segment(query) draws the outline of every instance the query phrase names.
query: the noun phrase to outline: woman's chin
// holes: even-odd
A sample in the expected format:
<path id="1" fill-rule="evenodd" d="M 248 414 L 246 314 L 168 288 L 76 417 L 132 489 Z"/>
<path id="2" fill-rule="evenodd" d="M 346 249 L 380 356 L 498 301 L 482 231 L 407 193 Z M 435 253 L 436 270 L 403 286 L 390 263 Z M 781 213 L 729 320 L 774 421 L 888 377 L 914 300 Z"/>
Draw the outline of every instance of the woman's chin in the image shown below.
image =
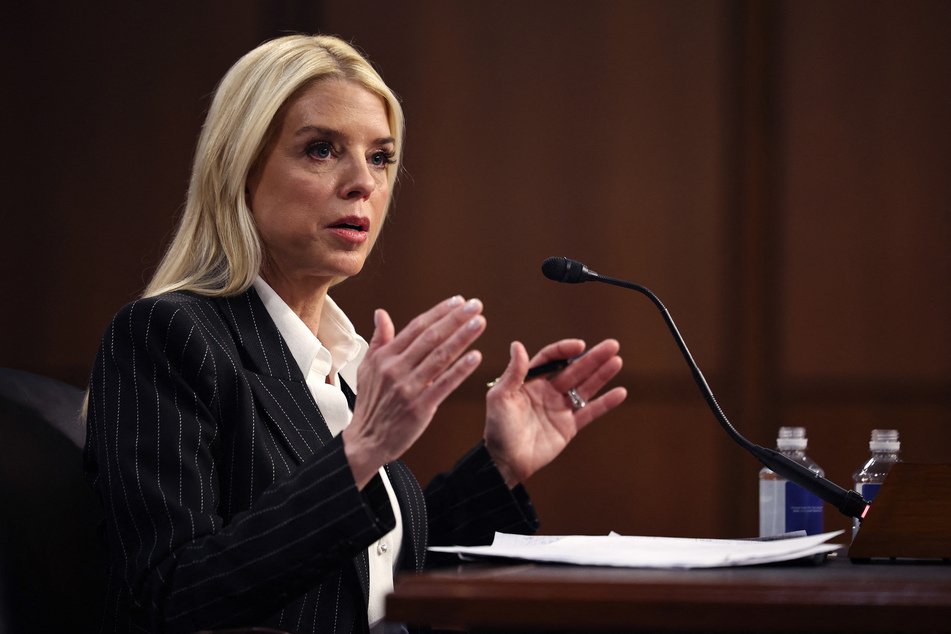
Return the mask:
<path id="1" fill-rule="evenodd" d="M 328 268 L 331 277 L 337 279 L 353 277 L 361 272 L 365 262 L 363 257 L 350 259 L 344 258 L 334 264 L 336 265 Z"/>

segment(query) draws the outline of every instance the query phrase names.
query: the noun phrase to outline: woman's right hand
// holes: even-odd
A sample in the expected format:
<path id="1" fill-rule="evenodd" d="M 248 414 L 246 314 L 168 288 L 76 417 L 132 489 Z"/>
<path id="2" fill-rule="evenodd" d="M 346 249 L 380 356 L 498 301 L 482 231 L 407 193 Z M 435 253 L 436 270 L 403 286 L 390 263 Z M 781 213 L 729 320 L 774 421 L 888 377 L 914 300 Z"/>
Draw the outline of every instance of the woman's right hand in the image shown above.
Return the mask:
<path id="1" fill-rule="evenodd" d="M 438 407 L 477 367 L 482 357 L 477 349 L 460 356 L 482 333 L 486 326 L 480 301 L 456 296 L 439 304 L 414 319 L 398 334 L 388 313 L 380 308 L 374 312 L 375 329 L 366 355 L 358 371 L 358 397 L 351 423 L 342 432 L 345 451 L 358 487 L 362 489 L 383 465 L 401 456 L 424 432 Z"/>

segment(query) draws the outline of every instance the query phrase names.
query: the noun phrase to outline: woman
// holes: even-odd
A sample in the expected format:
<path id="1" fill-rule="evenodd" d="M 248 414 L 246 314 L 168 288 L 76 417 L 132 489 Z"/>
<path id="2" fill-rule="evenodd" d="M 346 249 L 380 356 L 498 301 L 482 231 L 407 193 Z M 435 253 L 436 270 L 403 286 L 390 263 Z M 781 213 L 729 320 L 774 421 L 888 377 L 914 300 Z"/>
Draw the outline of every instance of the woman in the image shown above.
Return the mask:
<path id="1" fill-rule="evenodd" d="M 488 394 L 484 440 L 423 492 L 399 458 L 425 430 L 440 403 L 478 366 L 481 354 L 468 348 L 486 328 L 480 301 L 456 297 L 440 302 L 397 333 L 386 311 L 376 310 L 372 340 L 367 345 L 327 294 L 330 286 L 360 271 L 384 221 L 402 152 L 403 121 L 399 102 L 370 65 L 349 45 L 333 37 L 290 36 L 264 44 L 238 61 L 219 85 L 199 141 L 186 208 L 175 237 L 144 298 L 121 309 L 107 330 L 91 376 L 85 462 L 87 477 L 103 503 L 111 573 L 104 631 L 191 631 L 234 626 L 269 625 L 297 632 L 382 630 L 383 600 L 398 569 L 423 569 L 426 545 L 486 543 L 495 531 L 532 532 L 538 523 L 521 482 L 556 456 L 578 430 L 625 399 L 623 387 L 593 397 L 622 367 L 615 341 L 604 341 L 549 381 L 523 381 L 530 365 L 581 354 L 582 341 L 560 340 L 530 359 L 521 343 L 512 343 L 510 365 Z"/>

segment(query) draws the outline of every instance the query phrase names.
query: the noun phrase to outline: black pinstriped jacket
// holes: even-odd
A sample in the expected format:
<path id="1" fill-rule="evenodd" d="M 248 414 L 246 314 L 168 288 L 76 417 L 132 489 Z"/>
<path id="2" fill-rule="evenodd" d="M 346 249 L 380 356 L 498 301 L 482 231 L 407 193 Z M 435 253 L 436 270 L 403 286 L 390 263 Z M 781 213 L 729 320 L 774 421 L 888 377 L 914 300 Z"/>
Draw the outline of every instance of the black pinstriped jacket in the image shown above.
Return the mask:
<path id="1" fill-rule="evenodd" d="M 366 632 L 367 547 L 394 527 L 395 519 L 380 476 L 358 492 L 338 437 L 332 437 L 298 367 L 254 288 L 232 298 L 212 298 L 181 292 L 139 300 L 121 309 L 106 331 L 91 375 L 84 471 L 105 508 L 104 535 L 110 571 L 102 631 L 182 632 L 237 626 L 266 625 L 296 632 Z M 533 532 L 538 521 L 522 487 L 509 491 L 485 449 L 478 445 L 448 472 L 436 477 L 424 493 L 402 461 L 385 466 L 400 503 L 405 532 L 400 568 L 421 570 L 427 545 L 488 543 L 494 531 Z"/>

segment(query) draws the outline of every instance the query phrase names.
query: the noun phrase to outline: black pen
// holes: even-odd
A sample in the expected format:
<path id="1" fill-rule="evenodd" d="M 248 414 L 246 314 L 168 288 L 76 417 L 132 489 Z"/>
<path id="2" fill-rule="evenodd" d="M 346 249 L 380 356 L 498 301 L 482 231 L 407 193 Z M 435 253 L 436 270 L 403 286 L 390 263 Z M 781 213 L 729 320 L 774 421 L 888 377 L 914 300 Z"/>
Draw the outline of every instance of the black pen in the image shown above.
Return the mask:
<path id="1" fill-rule="evenodd" d="M 559 372 L 565 368 L 571 363 L 585 354 L 584 352 L 571 358 L 553 360 L 529 369 L 524 380 L 528 381 L 539 377 L 553 374 Z M 501 377 L 499 377 L 487 384 L 487 387 L 493 387 L 499 381 Z"/>

